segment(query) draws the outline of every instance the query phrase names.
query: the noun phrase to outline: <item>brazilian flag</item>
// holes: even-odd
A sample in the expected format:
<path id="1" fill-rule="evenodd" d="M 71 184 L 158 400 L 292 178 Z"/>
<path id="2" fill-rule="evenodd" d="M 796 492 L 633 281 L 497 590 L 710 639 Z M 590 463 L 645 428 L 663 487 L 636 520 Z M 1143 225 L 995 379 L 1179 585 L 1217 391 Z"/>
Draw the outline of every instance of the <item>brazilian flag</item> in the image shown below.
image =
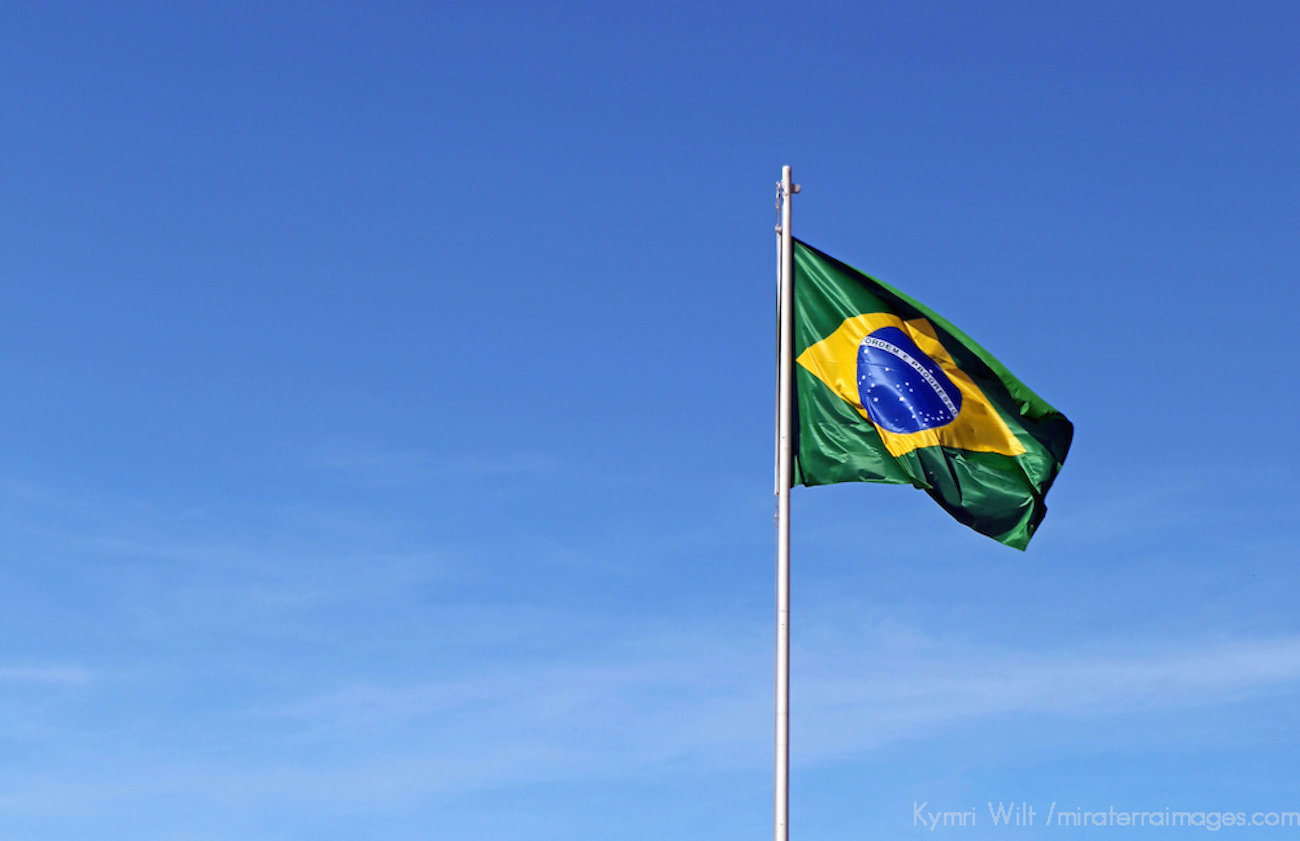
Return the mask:
<path id="1" fill-rule="evenodd" d="M 854 481 L 909 484 L 925 491 L 958 521 L 1009 546 L 1024 549 L 1046 512 L 1044 499 L 1066 457 L 1073 431 L 1071 422 L 1012 375 L 1001 363 L 942 317 L 902 293 L 797 240 L 794 244 L 794 299 L 797 438 L 793 483 L 807 486 Z"/>

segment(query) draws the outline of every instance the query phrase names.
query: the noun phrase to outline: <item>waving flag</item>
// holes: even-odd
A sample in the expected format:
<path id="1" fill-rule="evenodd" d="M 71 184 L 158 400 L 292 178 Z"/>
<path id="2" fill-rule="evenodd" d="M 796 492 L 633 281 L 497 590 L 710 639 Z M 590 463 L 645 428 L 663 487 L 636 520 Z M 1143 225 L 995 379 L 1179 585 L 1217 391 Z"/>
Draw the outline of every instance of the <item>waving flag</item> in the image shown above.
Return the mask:
<path id="1" fill-rule="evenodd" d="M 1018 380 L 990 354 L 941 317 L 900 292 L 795 239 L 794 244 L 794 317 L 797 426 L 793 482 L 807 486 L 850 481 L 909 483 L 926 491 L 958 521 L 1007 545 L 1023 550 L 1046 512 L 1045 497 L 1067 454 L 1073 427 L 1067 419 Z"/>

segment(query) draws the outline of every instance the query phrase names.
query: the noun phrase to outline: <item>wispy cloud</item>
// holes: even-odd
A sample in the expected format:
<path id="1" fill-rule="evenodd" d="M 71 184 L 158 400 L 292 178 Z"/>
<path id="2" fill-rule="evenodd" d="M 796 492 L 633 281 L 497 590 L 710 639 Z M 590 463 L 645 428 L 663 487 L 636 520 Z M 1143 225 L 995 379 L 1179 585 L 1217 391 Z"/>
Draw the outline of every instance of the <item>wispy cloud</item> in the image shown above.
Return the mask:
<path id="1" fill-rule="evenodd" d="M 343 513 L 308 506 L 269 510 L 245 523 L 246 513 L 149 511 L 125 518 L 102 512 L 46 520 L 29 515 L 33 570 L 64 554 L 80 581 L 90 571 L 113 571 L 84 596 L 104 598 L 92 629 L 69 637 L 55 654 L 43 635 L 7 652 L 0 679 L 35 757 L 0 806 L 60 813 L 71 803 L 150 802 L 179 791 L 186 802 L 324 803 L 337 808 L 565 780 L 655 777 L 673 772 L 760 771 L 770 762 L 772 677 L 770 624 L 713 612 L 683 619 L 637 607 L 624 615 L 567 594 L 507 599 L 489 588 L 455 587 L 454 564 L 384 511 Z M 977 633 L 947 637 L 899 611 L 827 598 L 826 610 L 796 626 L 794 701 L 799 763 L 828 762 L 906 741 L 936 738 L 970 722 L 1004 723 L 1037 716 L 1074 722 L 1080 731 L 1157 712 L 1238 705 L 1300 688 L 1300 636 L 1279 635 L 1208 640 L 1121 639 L 992 644 Z M 133 691 L 97 694 L 108 673 Z M 153 697 L 202 698 L 202 703 L 172 707 Z M 466 463 L 485 473 L 508 467 L 490 460 Z M 83 620 L 83 604 L 66 608 L 69 623 Z M 113 642 L 81 648 L 81 644 L 113 633 Z M 37 514 L 55 506 L 25 497 Z M 1000 638 L 1024 640 L 1027 624 Z M 534 469 L 554 469 L 558 463 L 540 458 Z M 95 692 L 60 691 L 88 684 Z"/>
<path id="2" fill-rule="evenodd" d="M 21 684 L 38 684 L 72 686 L 86 685 L 92 681 L 92 673 L 88 670 L 77 666 L 55 665 L 46 665 L 42 666 L 0 666 L 0 683 Z"/>
<path id="3" fill-rule="evenodd" d="M 418 450 L 385 450 L 337 444 L 331 444 L 317 449 L 308 456 L 309 465 L 316 468 L 354 476 L 375 484 L 400 484 L 418 480 L 427 473 L 429 460 L 427 454 Z"/>
<path id="4" fill-rule="evenodd" d="M 695 629 L 622 648 L 618 658 L 599 661 L 540 664 L 402 686 L 359 683 L 288 705 L 272 714 L 296 721 L 318 738 L 417 731 L 428 734 L 447 756 L 473 757 L 455 778 L 457 787 L 493 786 L 537 777 L 536 756 L 547 756 L 544 777 L 625 774 L 685 763 L 699 768 L 740 767 L 765 760 L 770 734 L 770 666 L 755 646 L 722 629 Z M 1013 715 L 1052 716 L 1079 721 L 1115 719 L 1146 712 L 1235 703 L 1300 684 L 1300 637 L 1234 641 L 1210 645 L 1033 654 L 930 639 L 912 630 L 896 628 L 873 639 L 848 641 L 796 668 L 796 720 L 800 762 L 813 763 L 865 752 L 900 740 L 928 738 L 961 724 Z"/>
<path id="5" fill-rule="evenodd" d="M 1090 653 L 1064 652 L 1035 653 L 926 640 L 896 646 L 884 639 L 871 655 L 840 647 L 838 669 L 824 656 L 800 688 L 807 739 L 802 753 L 822 758 L 859 752 L 902 738 L 923 738 L 960 724 L 1006 716 L 1049 716 L 1091 720 L 1244 701 L 1274 690 L 1295 690 L 1300 683 L 1300 637 L 1277 638 L 1196 644 L 1127 645 Z"/>
<path id="6" fill-rule="evenodd" d="M 765 735 L 769 680 L 760 660 L 740 657 L 716 635 L 674 633 L 615 644 L 602 658 L 510 664 L 499 662 L 458 676 L 397 686 L 371 682 L 348 685 L 270 710 L 265 714 L 298 728 L 307 739 L 364 738 L 380 741 L 403 734 L 422 733 L 446 758 L 461 757 L 466 766 L 454 776 L 458 788 L 594 773 L 625 774 L 704 753 L 712 757 L 708 764 L 734 764 Z M 548 757 L 544 767 L 534 763 L 538 756 Z"/>
<path id="7" fill-rule="evenodd" d="M 439 470 L 442 474 L 455 475 L 495 476 L 510 474 L 543 474 L 558 471 L 566 465 L 558 456 L 541 453 L 516 453 L 514 454 L 472 455 L 452 459 Z"/>
<path id="8" fill-rule="evenodd" d="M 770 760 L 771 669 L 766 627 L 696 623 L 603 641 L 571 656 L 526 662 L 487 658 L 445 666 L 448 673 L 422 679 L 355 679 L 281 703 L 226 710 L 226 728 L 266 759 L 255 767 L 231 766 L 226 752 L 144 757 L 123 746 L 120 774 L 97 780 L 39 776 L 18 785 L 7 807 L 20 811 L 54 809 L 74 795 L 82 803 L 145 799 L 166 791 L 215 808 L 221 802 L 295 804 L 327 812 L 563 780 L 658 777 L 679 772 L 712 774 L 720 769 L 762 770 Z M 1088 651 L 1022 651 L 932 638 L 913 628 L 897 625 L 821 648 L 796 662 L 795 717 L 799 763 L 805 766 L 862 754 L 902 741 L 942 737 L 956 726 L 1041 715 L 1074 722 L 1070 732 L 1096 732 L 1094 725 L 1157 712 L 1240 703 L 1300 686 L 1300 637 L 1241 639 L 1201 645 L 1112 645 Z M 80 679 L 81 672 L 10 667 L 0 673 L 6 679 Z"/>
<path id="9" fill-rule="evenodd" d="M 460 477 L 495 477 L 499 476 L 552 473 L 565 467 L 563 460 L 554 454 L 524 451 L 483 453 L 443 453 L 433 454 L 419 450 L 390 450 L 338 444 L 333 444 L 317 449 L 307 460 L 315 467 L 355 476 L 370 484 L 387 485 Z"/>

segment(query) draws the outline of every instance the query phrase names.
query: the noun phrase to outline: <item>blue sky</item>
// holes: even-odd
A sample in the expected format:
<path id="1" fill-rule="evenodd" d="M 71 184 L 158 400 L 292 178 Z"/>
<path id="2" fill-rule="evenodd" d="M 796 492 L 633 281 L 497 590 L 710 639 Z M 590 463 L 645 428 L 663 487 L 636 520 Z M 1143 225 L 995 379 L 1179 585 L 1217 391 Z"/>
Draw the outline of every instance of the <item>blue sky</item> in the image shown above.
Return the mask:
<path id="1" fill-rule="evenodd" d="M 990 825 L 986 802 L 1020 800 L 1040 810 L 1300 811 L 1300 660 L 1294 446 L 1300 205 L 1297 8 L 1286 3 L 894 4 L 232 4 L 12 3 L 0 43 L 0 836 L 16 839 L 749 839 L 770 833 L 774 542 L 772 515 L 774 184 L 787 163 L 801 184 L 794 229 L 802 239 L 907 291 L 967 331 L 1076 423 L 1076 440 L 1042 528 L 1024 555 L 959 527 L 920 492 L 887 485 L 795 489 L 792 837 L 858 839 L 919 835 L 913 809 L 977 810 L 978 825 L 945 832 L 968 840 L 1016 834 Z M 1092 833 L 1196 837 L 1206 830 L 1110 829 Z"/>

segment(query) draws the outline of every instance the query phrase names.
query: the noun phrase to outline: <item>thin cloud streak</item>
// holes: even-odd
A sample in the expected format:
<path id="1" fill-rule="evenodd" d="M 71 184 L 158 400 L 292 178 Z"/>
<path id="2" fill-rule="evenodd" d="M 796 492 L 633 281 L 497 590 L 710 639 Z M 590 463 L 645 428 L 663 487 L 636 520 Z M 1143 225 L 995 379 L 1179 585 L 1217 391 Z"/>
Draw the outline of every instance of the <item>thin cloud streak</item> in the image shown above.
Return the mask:
<path id="1" fill-rule="evenodd" d="M 212 809 L 224 802 L 296 803 L 325 812 L 568 780 L 657 778 L 667 774 L 713 774 L 721 770 L 761 771 L 770 759 L 771 677 L 767 648 L 753 643 L 769 629 L 732 624 L 696 626 L 610 642 L 583 660 L 522 663 L 477 661 L 459 674 L 398 685 L 377 680 L 355 681 L 270 707 L 228 710 L 268 753 L 257 771 L 229 766 L 225 753 L 200 753 L 159 764 L 124 745 L 111 781 L 94 772 L 102 763 L 90 757 L 13 782 L 6 807 L 18 813 L 37 813 L 75 797 L 81 802 L 146 801 L 164 791 Z M 945 736 L 953 727 L 1005 717 L 1047 716 L 1076 722 L 1080 739 L 1096 734 L 1095 724 L 1158 711 L 1231 704 L 1300 686 L 1300 637 L 1236 640 L 1206 645 L 1028 653 L 938 640 L 904 627 L 895 627 L 850 646 L 847 640 L 796 665 L 794 714 L 801 767 L 863 754 L 894 743 Z M 0 678 L 77 681 L 84 674 L 74 669 L 7 667 Z"/>
<path id="2" fill-rule="evenodd" d="M 683 761 L 701 769 L 746 767 L 767 757 L 770 704 L 770 666 L 757 654 L 741 659 L 734 652 L 755 649 L 735 636 L 714 631 L 662 640 L 640 655 L 600 662 L 530 666 L 403 687 L 358 684 L 303 700 L 270 713 L 296 722 L 319 738 L 416 730 L 428 732 L 448 754 L 495 758 L 492 775 L 478 778 L 467 765 L 460 784 L 473 787 L 533 779 L 531 762 L 511 763 L 510 756 L 550 755 L 545 777 L 641 773 Z M 1068 653 L 1029 655 L 990 648 L 945 646 L 906 633 L 898 642 L 883 638 L 853 650 L 874 649 L 876 655 L 866 659 L 847 650 L 824 654 L 796 675 L 796 725 L 803 737 L 798 756 L 804 765 L 865 752 L 900 740 L 928 738 L 959 724 L 1013 714 L 1044 715 L 1076 719 L 1114 718 L 1158 710 L 1229 704 L 1273 691 L 1294 689 L 1300 681 L 1300 638 L 1244 640 L 1207 646 L 1083 655 Z"/>
<path id="3" fill-rule="evenodd" d="M 1010 715 L 1043 715 L 1080 719 L 1126 716 L 1154 711 L 1229 704 L 1278 690 L 1293 690 L 1300 681 L 1300 637 L 1223 642 L 1201 647 L 1155 648 L 1086 655 L 1068 653 L 1029 655 L 1013 651 L 964 647 L 943 651 L 928 645 L 924 651 L 901 649 L 886 653 L 870 664 L 860 658 L 843 673 L 822 668 L 807 677 L 800 691 L 803 717 L 810 723 L 802 753 L 817 759 L 857 753 L 900 739 L 930 736 L 958 724 Z"/>
<path id="4" fill-rule="evenodd" d="M 77 666 L 49 665 L 45 666 L 18 666 L 0 667 L 0 683 L 23 684 L 39 684 L 69 686 L 79 686 L 91 683 L 93 678 L 89 670 Z"/>
<path id="5" fill-rule="evenodd" d="M 556 473 L 565 467 L 565 461 L 554 454 L 530 452 L 479 454 L 435 455 L 419 450 L 387 451 L 357 447 L 331 446 L 322 449 L 309 458 L 309 463 L 315 467 L 353 475 L 375 485 L 393 485 L 456 477 L 491 477 Z"/>

